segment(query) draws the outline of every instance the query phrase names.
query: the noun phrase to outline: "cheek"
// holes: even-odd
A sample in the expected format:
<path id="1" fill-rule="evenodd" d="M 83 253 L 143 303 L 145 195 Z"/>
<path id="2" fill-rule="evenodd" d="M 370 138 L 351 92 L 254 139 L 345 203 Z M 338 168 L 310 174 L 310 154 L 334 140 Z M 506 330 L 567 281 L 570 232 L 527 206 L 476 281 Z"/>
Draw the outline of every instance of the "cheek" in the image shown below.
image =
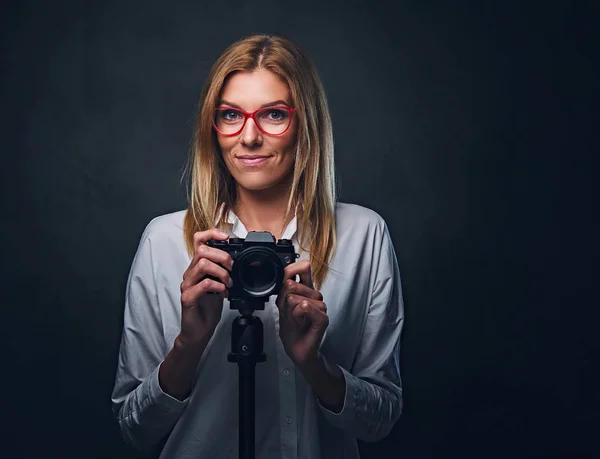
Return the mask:
<path id="1" fill-rule="evenodd" d="M 293 156 L 295 154 L 295 150 L 297 139 L 297 133 L 295 132 L 285 133 L 284 137 L 280 138 L 278 143 L 279 151 L 285 152 L 286 156 L 289 155 Z"/>
<path id="2" fill-rule="evenodd" d="M 229 139 L 225 139 L 223 140 L 219 139 L 218 142 L 219 147 L 222 155 L 225 161 L 229 163 L 230 162 L 233 155 L 232 150 L 233 150 L 235 146 L 235 142 L 233 140 L 233 142 Z"/>
<path id="3" fill-rule="evenodd" d="M 287 169 L 293 166 L 295 162 L 295 154 L 296 146 L 295 142 L 288 139 L 277 144 L 273 149 L 277 151 L 279 157 L 277 163 Z"/>

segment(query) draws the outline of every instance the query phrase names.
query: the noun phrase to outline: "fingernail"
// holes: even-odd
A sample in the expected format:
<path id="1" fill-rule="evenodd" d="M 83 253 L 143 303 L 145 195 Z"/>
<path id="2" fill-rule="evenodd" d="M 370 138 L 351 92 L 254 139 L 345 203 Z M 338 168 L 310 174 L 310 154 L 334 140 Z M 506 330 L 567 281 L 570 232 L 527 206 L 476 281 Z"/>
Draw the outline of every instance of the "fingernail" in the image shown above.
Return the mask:
<path id="1" fill-rule="evenodd" d="M 223 237 L 228 237 L 229 235 L 227 233 L 221 231 L 220 230 L 219 235 Z"/>
<path id="2" fill-rule="evenodd" d="M 230 278 L 229 278 L 228 282 L 228 286 L 230 289 L 233 285 L 232 279 Z"/>

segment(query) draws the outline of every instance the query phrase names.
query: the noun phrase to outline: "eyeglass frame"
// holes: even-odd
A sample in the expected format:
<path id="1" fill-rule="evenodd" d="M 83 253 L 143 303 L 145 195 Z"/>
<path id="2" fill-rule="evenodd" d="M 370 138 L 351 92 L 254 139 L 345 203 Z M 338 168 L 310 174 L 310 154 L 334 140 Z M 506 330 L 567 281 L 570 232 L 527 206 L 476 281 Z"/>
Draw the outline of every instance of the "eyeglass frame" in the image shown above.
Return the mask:
<path id="1" fill-rule="evenodd" d="M 225 106 L 220 106 L 214 109 L 215 115 L 218 110 L 228 109 L 239 112 L 245 117 L 240 130 L 232 134 L 226 134 L 219 130 L 216 125 L 214 115 L 212 122 L 213 126 L 218 133 L 226 137 L 231 137 L 239 135 L 243 130 L 249 118 L 251 118 L 260 132 L 268 136 L 277 137 L 284 135 L 288 131 L 292 124 L 292 118 L 297 108 L 280 105 L 264 107 L 250 113 L 245 111 L 240 108 Z M 271 109 L 282 109 L 288 112 L 290 117 L 290 122 L 284 131 L 278 134 L 272 134 L 265 131 L 256 120 L 255 115 L 261 111 L 268 110 Z"/>

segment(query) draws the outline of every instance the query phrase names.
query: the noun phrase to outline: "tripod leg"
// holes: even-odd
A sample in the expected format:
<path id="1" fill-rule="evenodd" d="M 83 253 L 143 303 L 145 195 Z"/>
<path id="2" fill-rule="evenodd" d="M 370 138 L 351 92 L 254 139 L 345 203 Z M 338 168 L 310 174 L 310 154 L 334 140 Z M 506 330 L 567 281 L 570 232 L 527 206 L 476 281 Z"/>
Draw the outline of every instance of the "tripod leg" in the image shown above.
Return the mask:
<path id="1" fill-rule="evenodd" d="M 241 316 L 235 319 L 232 324 L 232 351 L 228 356 L 228 361 L 237 363 L 239 376 L 239 459 L 255 459 L 255 368 L 257 362 L 264 362 L 266 357 L 263 351 L 263 325 L 259 318 L 251 316 Z"/>
<path id="2" fill-rule="evenodd" d="M 251 362 L 238 363 L 239 373 L 239 421 L 240 425 L 239 432 L 239 446 L 241 459 L 254 459 L 255 455 L 255 364 Z"/>

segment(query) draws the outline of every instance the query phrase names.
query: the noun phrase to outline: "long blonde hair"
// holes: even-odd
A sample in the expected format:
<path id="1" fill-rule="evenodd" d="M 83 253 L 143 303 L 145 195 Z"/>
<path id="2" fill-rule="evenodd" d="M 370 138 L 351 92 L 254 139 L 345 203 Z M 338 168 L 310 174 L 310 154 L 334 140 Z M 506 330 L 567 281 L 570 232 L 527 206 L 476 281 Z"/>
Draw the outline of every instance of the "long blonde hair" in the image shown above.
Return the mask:
<path id="1" fill-rule="evenodd" d="M 272 72 L 288 85 L 296 112 L 298 128 L 292 186 L 284 222 L 296 212 L 299 244 L 303 251 L 308 246 L 315 288 L 320 288 L 326 276 L 336 245 L 335 212 L 336 197 L 333 131 L 324 88 L 309 56 L 291 41 L 281 36 L 269 35 L 252 35 L 234 43 L 223 52 L 211 69 L 203 89 L 198 109 L 192 149 L 185 171 L 188 193 L 188 207 L 184 222 L 184 235 L 189 255 L 194 254 L 193 233 L 216 227 L 224 230 L 229 210 L 234 208 L 236 197 L 236 185 L 224 162 L 212 124 L 215 109 L 225 82 L 228 76 L 237 71 L 249 72 L 262 68 Z"/>

